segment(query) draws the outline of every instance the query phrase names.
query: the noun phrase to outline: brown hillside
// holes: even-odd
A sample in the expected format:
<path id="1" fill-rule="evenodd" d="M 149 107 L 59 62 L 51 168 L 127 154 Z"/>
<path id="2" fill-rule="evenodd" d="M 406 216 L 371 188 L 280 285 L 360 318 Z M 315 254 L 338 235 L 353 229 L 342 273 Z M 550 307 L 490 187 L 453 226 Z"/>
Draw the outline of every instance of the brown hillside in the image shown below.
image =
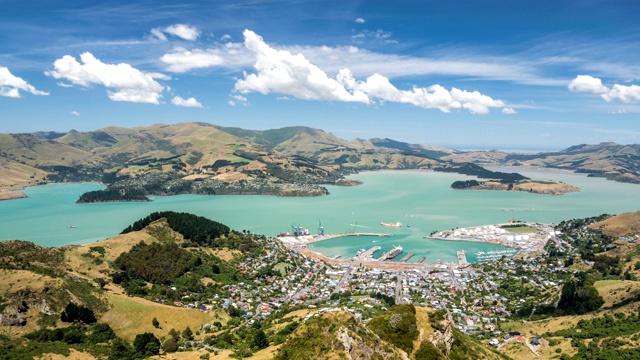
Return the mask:
<path id="1" fill-rule="evenodd" d="M 604 234 L 614 237 L 636 235 L 640 234 L 640 211 L 627 213 L 611 217 L 603 221 L 592 224 L 590 227 L 596 229 L 601 228 Z"/>

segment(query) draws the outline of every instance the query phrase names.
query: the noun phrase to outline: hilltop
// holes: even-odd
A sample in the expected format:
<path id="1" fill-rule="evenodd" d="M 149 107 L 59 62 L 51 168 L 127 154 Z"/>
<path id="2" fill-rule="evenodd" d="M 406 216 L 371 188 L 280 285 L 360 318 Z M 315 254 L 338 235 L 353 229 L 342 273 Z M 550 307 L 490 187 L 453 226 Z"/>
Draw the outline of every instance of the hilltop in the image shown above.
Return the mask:
<path id="1" fill-rule="evenodd" d="M 601 177 L 615 181 L 640 184 L 640 145 L 636 144 L 630 145 L 624 145 L 608 142 L 597 144 L 584 144 L 573 146 L 557 152 L 544 152 L 533 154 L 523 154 L 507 153 L 499 151 L 479 151 L 455 153 L 443 158 L 456 161 L 467 161 L 482 164 L 537 168 L 549 168 L 569 170 L 579 173 L 584 173 L 594 177 Z"/>
<path id="2" fill-rule="evenodd" d="M 49 182 L 80 181 L 100 181 L 110 186 L 109 191 L 89 195 L 81 201 L 145 201 L 147 195 L 168 195 L 185 193 L 208 194 L 269 194 L 283 196 L 315 196 L 328 194 L 323 184 L 356 185 L 344 177 L 356 171 L 390 169 L 422 169 L 460 173 L 490 180 L 506 182 L 530 180 L 519 175 L 488 171 L 482 165 L 503 165 L 529 167 L 549 167 L 584 172 L 618 181 L 638 182 L 638 145 L 623 146 L 610 143 L 576 146 L 557 153 L 544 153 L 532 155 L 509 154 L 497 151 L 464 152 L 426 145 L 411 144 L 389 139 L 358 139 L 347 141 L 322 130 L 299 126 L 260 131 L 218 126 L 205 123 L 179 123 L 170 125 L 160 124 L 134 128 L 110 127 L 88 132 L 71 131 L 67 133 L 40 132 L 29 134 L 0 134 L 0 165 L 7 175 L 0 182 L 1 198 L 23 196 L 12 191 L 26 186 Z M 541 193 L 556 191 L 543 189 Z"/>

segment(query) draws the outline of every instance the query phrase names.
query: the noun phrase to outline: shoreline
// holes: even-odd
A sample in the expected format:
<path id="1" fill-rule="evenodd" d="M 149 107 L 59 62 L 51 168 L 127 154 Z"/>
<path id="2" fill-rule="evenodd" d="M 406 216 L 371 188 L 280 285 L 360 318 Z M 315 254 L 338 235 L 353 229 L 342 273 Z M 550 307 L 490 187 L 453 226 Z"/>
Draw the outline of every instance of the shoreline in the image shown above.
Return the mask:
<path id="1" fill-rule="evenodd" d="M 27 195 L 21 192 L 10 190 L 4 191 L 6 190 L 0 190 L 0 201 L 9 200 L 19 199 L 28 197 Z"/>

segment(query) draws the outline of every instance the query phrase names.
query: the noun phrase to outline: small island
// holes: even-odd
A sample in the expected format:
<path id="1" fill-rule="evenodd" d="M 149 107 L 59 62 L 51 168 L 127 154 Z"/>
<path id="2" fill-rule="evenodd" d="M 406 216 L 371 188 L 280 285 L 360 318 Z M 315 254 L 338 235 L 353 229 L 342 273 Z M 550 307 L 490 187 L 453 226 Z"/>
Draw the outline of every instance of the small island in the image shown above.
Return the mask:
<path id="1" fill-rule="evenodd" d="M 148 196 L 166 196 L 186 194 L 207 195 L 270 195 L 287 197 L 308 196 L 321 196 L 330 194 L 325 187 L 311 184 L 274 182 L 268 179 L 257 179 L 249 181 L 244 179 L 232 182 L 225 182 L 220 180 L 208 178 L 196 178 L 192 180 L 186 180 L 174 174 L 156 172 L 146 174 L 136 177 L 126 177 L 111 184 L 104 190 L 91 191 L 81 195 L 76 203 L 117 202 L 140 202 L 151 201 Z"/>
<path id="2" fill-rule="evenodd" d="M 561 182 L 548 180 L 548 181 L 533 180 L 510 181 L 499 181 L 495 180 L 481 181 L 474 180 L 456 181 L 452 183 L 451 188 L 461 190 L 492 190 L 515 191 L 521 191 L 539 194 L 560 195 L 567 193 L 581 191 L 578 187 Z"/>

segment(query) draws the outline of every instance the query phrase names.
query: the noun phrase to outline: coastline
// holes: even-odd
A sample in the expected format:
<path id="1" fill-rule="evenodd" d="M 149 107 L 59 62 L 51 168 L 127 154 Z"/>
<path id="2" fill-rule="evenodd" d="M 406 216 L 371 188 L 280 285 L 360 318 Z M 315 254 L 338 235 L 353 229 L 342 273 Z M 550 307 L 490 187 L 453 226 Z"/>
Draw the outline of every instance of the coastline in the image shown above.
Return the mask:
<path id="1" fill-rule="evenodd" d="M 28 196 L 24 193 L 12 190 L 0 190 L 0 201 L 6 200 L 10 200 L 23 198 L 27 198 Z"/>

